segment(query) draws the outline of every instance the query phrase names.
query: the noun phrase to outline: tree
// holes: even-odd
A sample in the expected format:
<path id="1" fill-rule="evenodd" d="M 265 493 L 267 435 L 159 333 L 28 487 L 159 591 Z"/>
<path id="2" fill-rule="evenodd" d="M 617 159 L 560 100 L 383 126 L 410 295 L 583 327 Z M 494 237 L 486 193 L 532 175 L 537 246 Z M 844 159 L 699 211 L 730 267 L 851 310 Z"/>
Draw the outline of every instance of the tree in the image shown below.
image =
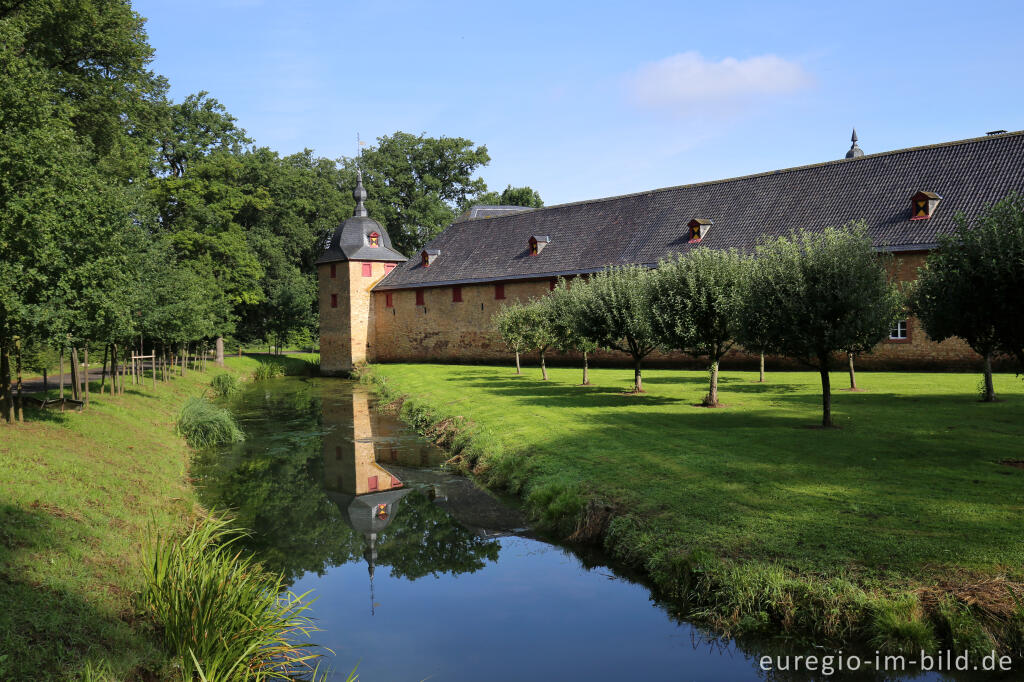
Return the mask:
<path id="1" fill-rule="evenodd" d="M 991 364 L 992 356 L 1001 352 L 1015 356 L 1024 368 L 1024 304 L 1021 293 L 1024 289 L 1024 202 L 1018 195 L 1012 195 L 991 207 L 973 225 L 960 215 L 953 234 L 940 236 L 940 247 L 930 255 L 911 291 L 911 310 L 920 320 L 928 336 L 938 342 L 957 335 L 984 359 L 984 402 L 995 401 Z"/>
<path id="2" fill-rule="evenodd" d="M 665 346 L 681 350 L 695 356 L 707 356 L 709 365 L 709 392 L 701 404 L 710 407 L 718 406 L 718 377 L 720 359 L 734 346 L 739 324 L 742 294 L 745 283 L 746 260 L 735 251 L 713 250 L 706 248 L 699 248 L 688 255 L 661 262 L 652 279 L 654 298 L 652 308 L 659 333 Z"/>
<path id="3" fill-rule="evenodd" d="M 370 215 L 385 226 L 397 251 L 408 254 L 414 253 L 452 222 L 461 208 L 467 205 L 469 197 L 487 190 L 484 180 L 473 176 L 477 169 L 489 163 L 490 159 L 485 146 L 475 146 L 469 139 L 442 137 L 436 138 L 398 132 L 378 138 L 376 146 L 367 147 L 359 158 L 345 158 L 341 160 L 345 174 L 344 191 L 350 195 L 355 186 L 356 165 L 362 169 L 364 182 L 369 197 L 366 203 Z"/>
<path id="4" fill-rule="evenodd" d="M 822 385 L 822 426 L 832 427 L 829 369 L 836 352 L 867 352 L 887 335 L 902 306 L 901 296 L 896 285 L 889 281 L 885 268 L 862 223 L 852 223 L 843 228 L 828 228 L 821 232 L 798 231 L 789 237 L 766 241 L 757 247 L 757 257 L 745 294 L 747 307 L 758 305 L 773 312 L 764 329 L 767 346 L 771 351 L 811 365 L 819 371 Z"/>
<path id="5" fill-rule="evenodd" d="M 528 319 L 525 313 L 525 306 L 517 301 L 502 306 L 492 318 L 492 323 L 509 349 L 515 353 L 516 365 L 516 374 L 521 376 L 520 352 L 527 348 Z"/>
<path id="6" fill-rule="evenodd" d="M 661 343 L 653 318 L 652 273 L 644 266 L 612 267 L 596 274 L 579 286 L 586 289 L 581 296 L 579 309 L 579 330 L 583 336 L 596 342 L 599 347 L 613 349 L 627 354 L 633 359 L 634 373 L 634 393 L 643 393 L 641 369 L 643 358 L 658 348 Z"/>
<path id="7" fill-rule="evenodd" d="M 538 192 L 528 186 L 520 187 L 513 187 L 509 185 L 500 193 L 493 191 L 484 192 L 473 198 L 469 205 L 494 205 L 517 206 L 539 208 L 545 206 Z"/>
<path id="8" fill-rule="evenodd" d="M 547 351 L 554 343 L 556 338 L 552 322 L 553 309 L 547 297 L 532 299 L 522 309 L 524 332 L 524 347 L 537 350 L 539 354 L 540 365 L 542 372 L 542 380 L 548 380 L 545 357 Z"/>
<path id="9" fill-rule="evenodd" d="M 598 345 L 593 339 L 586 337 L 581 325 L 581 308 L 585 305 L 584 298 L 588 291 L 584 286 L 571 287 L 568 280 L 560 278 L 556 289 L 547 297 L 551 310 L 550 320 L 554 339 L 553 345 L 563 352 L 574 351 L 582 353 L 583 367 L 582 385 L 589 385 L 588 354 L 597 349 Z"/>
<path id="10" fill-rule="evenodd" d="M 239 155 L 251 141 L 244 130 L 236 126 L 236 118 L 229 114 L 224 106 L 205 91 L 187 96 L 181 103 L 163 102 L 157 107 L 160 128 L 157 133 L 155 165 L 151 172 L 158 177 L 168 176 L 182 178 L 190 165 L 217 150 Z"/>

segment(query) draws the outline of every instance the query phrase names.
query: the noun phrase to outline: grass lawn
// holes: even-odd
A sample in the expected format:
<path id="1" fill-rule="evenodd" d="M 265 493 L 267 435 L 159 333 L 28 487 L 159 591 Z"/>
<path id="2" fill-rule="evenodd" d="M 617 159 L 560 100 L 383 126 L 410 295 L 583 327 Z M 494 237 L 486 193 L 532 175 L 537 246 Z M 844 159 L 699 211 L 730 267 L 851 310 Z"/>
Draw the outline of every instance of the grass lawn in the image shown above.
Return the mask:
<path id="1" fill-rule="evenodd" d="M 89 409 L 81 414 L 26 410 L 26 423 L 0 426 L 0 680 L 81 679 L 91 670 L 95 679 L 152 679 L 151 673 L 160 670 L 166 660 L 149 623 L 139 617 L 132 597 L 142 585 L 141 549 L 151 530 L 172 531 L 198 510 L 195 496 L 187 481 L 188 448 L 173 430 L 178 410 L 188 396 L 201 394 L 219 369 L 211 367 L 207 373 L 190 372 L 167 383 L 127 386 L 125 395 L 113 398 L 98 392 L 98 382 L 93 382 Z M 229 358 L 229 371 L 249 374 L 261 358 Z"/>
<path id="2" fill-rule="evenodd" d="M 757 373 L 724 371 L 720 385 L 721 410 L 695 407 L 707 390 L 706 373 L 674 370 L 644 371 L 645 395 L 629 395 L 631 369 L 591 369 L 591 386 L 581 386 L 579 369 L 549 369 L 551 380 L 542 383 L 538 369 L 528 368 L 518 377 L 510 367 L 386 364 L 371 369 L 393 392 L 413 397 L 402 410 L 408 418 L 430 411 L 430 422 L 461 416 L 469 421 L 472 466 L 486 478 L 518 489 L 538 515 L 570 532 L 589 499 L 609 505 L 617 518 L 607 530 L 612 551 L 645 564 L 652 575 L 693 566 L 694 557 L 710 555 L 732 567 L 758 566 L 782 576 L 810 576 L 819 581 L 839 578 L 871 593 L 945 585 L 969 602 L 969 586 L 998 575 L 1019 586 L 1024 576 L 1024 469 L 999 463 L 1005 459 L 1024 460 L 1024 383 L 1012 375 L 996 375 L 997 404 L 978 403 L 978 374 L 858 373 L 859 393 L 833 392 L 834 429 L 813 428 L 820 423 L 820 379 L 816 373 L 769 373 L 765 384 L 756 383 Z M 1009 593 L 1001 587 L 988 597 L 1005 603 Z M 842 387 L 847 375 L 836 372 L 831 385 Z"/>

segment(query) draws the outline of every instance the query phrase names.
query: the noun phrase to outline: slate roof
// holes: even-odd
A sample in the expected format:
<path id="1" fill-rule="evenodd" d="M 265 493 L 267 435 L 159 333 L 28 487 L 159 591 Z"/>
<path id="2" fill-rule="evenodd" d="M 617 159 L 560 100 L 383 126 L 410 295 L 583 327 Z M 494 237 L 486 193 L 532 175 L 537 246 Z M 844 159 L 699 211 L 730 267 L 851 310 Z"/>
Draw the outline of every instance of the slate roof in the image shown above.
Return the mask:
<path id="1" fill-rule="evenodd" d="M 391 240 L 386 230 L 381 224 L 369 217 L 364 204 L 367 194 L 363 186 L 361 171 L 357 171 L 357 183 L 353 193 L 356 204 L 352 217 L 342 222 L 335 230 L 330 239 L 324 252 L 316 262 L 320 264 L 351 260 L 370 261 L 403 262 L 408 259 L 393 249 Z M 377 235 L 377 246 L 370 246 L 370 237 L 373 233 Z"/>
<path id="2" fill-rule="evenodd" d="M 752 251 L 760 237 L 785 235 L 795 228 L 818 230 L 863 218 L 877 249 L 897 252 L 934 248 L 939 234 L 952 230 L 957 212 L 972 217 L 1014 190 L 1024 192 L 1024 131 L 1017 132 L 881 153 L 723 180 L 686 185 L 615 197 L 558 205 L 505 216 L 456 222 L 427 245 L 442 252 L 427 269 L 416 258 L 397 267 L 374 288 L 380 290 L 545 277 L 594 272 L 613 265 L 657 263 L 662 258 L 698 247 L 689 242 L 688 222 L 696 217 L 715 221 L 699 246 Z M 911 197 L 920 190 L 935 192 L 943 198 L 931 219 L 910 221 Z M 551 242 L 537 257 L 529 254 L 530 235 L 551 235 Z"/>
<path id="3" fill-rule="evenodd" d="M 482 205 L 474 205 L 457 218 L 455 222 L 461 222 L 467 220 L 482 218 L 490 218 L 535 210 L 531 207 L 527 207 L 506 205 Z"/>

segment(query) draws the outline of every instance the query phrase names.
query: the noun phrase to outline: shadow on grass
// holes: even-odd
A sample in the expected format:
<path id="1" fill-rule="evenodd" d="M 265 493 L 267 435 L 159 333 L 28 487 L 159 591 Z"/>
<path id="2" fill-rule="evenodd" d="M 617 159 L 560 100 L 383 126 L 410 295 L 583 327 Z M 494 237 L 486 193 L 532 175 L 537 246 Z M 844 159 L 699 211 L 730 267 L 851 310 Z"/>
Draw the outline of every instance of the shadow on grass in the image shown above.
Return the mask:
<path id="1" fill-rule="evenodd" d="M 137 661 L 147 661 L 154 670 L 160 657 L 156 643 L 140 630 L 133 627 L 134 613 L 113 614 L 100 608 L 85 595 L 63 586 L 21 574 L 17 565 L 42 560 L 33 555 L 55 551 L 63 553 L 68 545 L 64 538 L 74 537 L 75 529 L 66 527 L 78 523 L 67 519 L 59 519 L 41 510 L 29 510 L 7 503 L 0 503 L 0 608 L 0 649 L 7 657 L 0 657 L 0 680 L 76 679 L 87 664 L 105 666 L 127 673 L 126 679 L 150 679 L 153 673 L 137 666 Z M 107 589 L 118 590 L 118 586 L 108 585 Z"/>

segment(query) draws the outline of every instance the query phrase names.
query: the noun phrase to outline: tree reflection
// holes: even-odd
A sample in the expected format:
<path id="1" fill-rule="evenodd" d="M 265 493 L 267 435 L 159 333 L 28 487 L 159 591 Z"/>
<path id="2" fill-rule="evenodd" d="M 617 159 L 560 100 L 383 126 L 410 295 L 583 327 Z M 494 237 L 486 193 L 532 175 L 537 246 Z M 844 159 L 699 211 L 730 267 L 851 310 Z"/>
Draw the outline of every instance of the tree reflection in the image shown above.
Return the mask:
<path id="1" fill-rule="evenodd" d="M 325 490 L 325 461 L 334 467 L 339 436 L 354 442 L 381 441 L 379 447 L 393 449 L 393 444 L 371 433 L 352 434 L 353 408 L 358 415 L 365 402 L 365 395 L 353 404 L 351 383 L 284 379 L 249 386 L 231 405 L 248 437 L 244 443 L 200 453 L 193 462 L 192 475 L 197 479 L 202 503 L 211 508 L 230 510 L 240 525 L 252 531 L 242 545 L 256 555 L 268 569 L 282 573 L 290 582 L 307 572 L 322 574 L 329 568 L 375 555 L 376 567 L 389 566 L 392 576 L 413 580 L 428 575 L 469 573 L 481 569 L 487 561 L 497 561 L 500 543 L 482 538 L 461 525 L 420 490 L 410 490 L 395 507 L 384 528 L 376 530 L 375 552 L 370 552 L 370 537 L 354 529 L 347 509 L 340 507 L 349 501 Z M 354 456 L 355 447 L 342 448 L 343 457 Z"/>

